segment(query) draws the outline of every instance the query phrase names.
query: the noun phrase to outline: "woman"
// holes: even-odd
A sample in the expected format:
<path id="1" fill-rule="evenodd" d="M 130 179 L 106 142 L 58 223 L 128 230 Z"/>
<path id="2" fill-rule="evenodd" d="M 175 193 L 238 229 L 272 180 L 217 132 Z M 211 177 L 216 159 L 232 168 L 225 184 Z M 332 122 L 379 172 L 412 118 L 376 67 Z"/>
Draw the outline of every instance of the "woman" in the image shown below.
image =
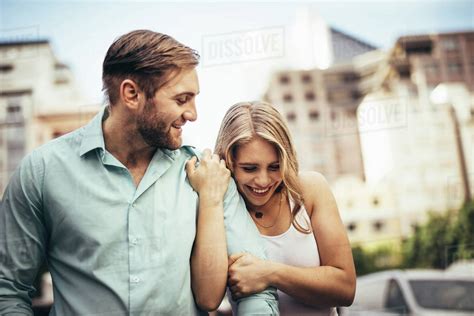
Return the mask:
<path id="1" fill-rule="evenodd" d="M 234 179 L 250 214 L 265 242 L 268 260 L 263 260 L 246 253 L 232 255 L 229 260 L 228 285 L 234 299 L 258 292 L 270 286 L 276 287 L 279 292 L 281 314 L 290 315 L 337 315 L 334 306 L 347 306 L 352 303 L 355 291 L 355 271 L 349 242 L 339 215 L 335 200 L 323 176 L 315 172 L 306 172 L 299 174 L 295 150 L 287 127 L 278 111 L 269 104 L 262 102 L 238 103 L 229 109 L 223 120 L 216 143 L 215 153 L 224 160 Z M 219 160 L 214 158 L 216 165 Z"/>

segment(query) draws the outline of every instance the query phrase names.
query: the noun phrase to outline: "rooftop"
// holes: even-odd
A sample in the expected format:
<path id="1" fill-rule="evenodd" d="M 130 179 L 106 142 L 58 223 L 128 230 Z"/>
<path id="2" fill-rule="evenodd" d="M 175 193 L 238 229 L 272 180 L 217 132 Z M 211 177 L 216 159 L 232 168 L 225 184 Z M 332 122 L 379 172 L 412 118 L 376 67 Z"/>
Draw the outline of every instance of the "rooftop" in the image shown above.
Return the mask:
<path id="1" fill-rule="evenodd" d="M 17 46 L 24 46 L 37 45 L 48 44 L 49 42 L 50 41 L 45 39 L 29 40 L 24 41 L 10 40 L 5 40 L 0 38 L 0 47 Z"/>

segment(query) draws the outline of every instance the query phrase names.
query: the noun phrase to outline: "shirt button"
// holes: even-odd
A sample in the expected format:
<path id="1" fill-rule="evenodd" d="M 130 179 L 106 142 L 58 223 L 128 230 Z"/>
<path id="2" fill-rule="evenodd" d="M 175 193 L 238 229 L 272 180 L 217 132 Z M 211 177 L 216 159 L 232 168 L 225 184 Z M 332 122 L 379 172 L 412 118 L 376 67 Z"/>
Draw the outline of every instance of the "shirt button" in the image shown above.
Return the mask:
<path id="1" fill-rule="evenodd" d="M 134 245 L 136 245 L 138 242 L 138 238 L 134 237 L 133 236 L 130 240 L 130 242 Z"/>
<path id="2" fill-rule="evenodd" d="M 132 276 L 131 278 L 131 282 L 134 283 L 139 283 L 140 282 L 140 278 L 136 276 Z"/>

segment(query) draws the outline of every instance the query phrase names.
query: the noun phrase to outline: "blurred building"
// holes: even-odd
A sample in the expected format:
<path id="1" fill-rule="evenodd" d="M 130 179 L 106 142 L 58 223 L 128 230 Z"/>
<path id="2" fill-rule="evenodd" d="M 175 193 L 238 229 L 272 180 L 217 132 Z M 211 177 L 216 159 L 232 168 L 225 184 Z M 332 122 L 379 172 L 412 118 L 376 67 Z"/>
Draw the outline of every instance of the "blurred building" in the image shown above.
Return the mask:
<path id="1" fill-rule="evenodd" d="M 314 170 L 322 173 L 331 181 L 342 175 L 354 175 L 361 179 L 365 178 L 359 138 L 356 110 L 365 94 L 371 91 L 379 67 L 386 57 L 385 53 L 348 35 L 338 31 L 330 30 L 338 44 L 334 44 L 335 59 L 336 63 L 327 69 L 295 70 L 279 71 L 272 76 L 269 87 L 265 95 L 265 99 L 277 107 L 286 118 L 296 146 L 301 170 Z M 353 53 L 342 53 L 343 48 L 354 47 L 355 51 L 362 53 L 354 57 Z"/>
<path id="2" fill-rule="evenodd" d="M 399 244 L 403 238 L 400 215 L 398 211 L 395 197 L 392 189 L 388 183 L 381 185 L 371 185 L 354 176 L 344 176 L 339 178 L 333 183 L 332 188 L 335 197 L 337 201 L 346 230 L 350 241 L 352 245 L 360 245 L 366 248 L 376 247 L 382 244 L 392 243 L 393 244 Z"/>
<path id="3" fill-rule="evenodd" d="M 327 69 L 295 70 L 279 71 L 272 76 L 265 98 L 276 106 L 286 118 L 298 151 L 301 169 L 319 171 L 329 179 L 351 242 L 368 246 L 385 241 L 398 242 L 411 235 L 413 226 L 426 222 L 429 212 L 444 212 L 450 209 L 458 209 L 474 192 L 474 32 L 418 35 L 401 37 L 388 53 L 381 52 L 359 40 L 330 28 L 332 63 Z"/>
<path id="4" fill-rule="evenodd" d="M 392 65 L 401 79 L 409 79 L 414 69 L 419 67 L 424 72 L 428 89 L 434 89 L 439 83 L 460 82 L 464 82 L 470 91 L 474 93 L 474 32 L 470 31 L 464 32 L 403 36 L 398 39 L 394 46 L 391 58 Z"/>
<path id="5" fill-rule="evenodd" d="M 75 83 L 70 69 L 56 58 L 48 41 L 44 40 L 36 41 L 14 42 L 0 42 L 0 196 L 2 195 L 9 178 L 21 159 L 33 149 L 51 139 L 73 130 L 85 124 L 99 109 L 98 105 L 87 105 Z"/>
<path id="6" fill-rule="evenodd" d="M 409 236 L 413 225 L 424 223 L 429 212 L 444 212 L 450 209 L 458 209 L 472 194 L 473 155 L 474 145 L 474 99 L 473 95 L 474 59 L 474 50 L 467 47 L 474 47 L 474 32 L 455 33 L 400 37 L 391 53 L 388 65 L 380 70 L 380 85 L 365 97 L 358 109 L 358 119 L 366 177 L 370 185 L 389 185 L 393 190 L 392 194 L 396 197 L 396 207 L 400 215 L 401 236 Z"/>
<path id="7" fill-rule="evenodd" d="M 342 62 L 347 62 L 357 56 L 376 49 L 375 46 L 339 30 L 329 26 L 313 7 L 301 7 L 296 13 L 294 21 L 288 29 L 289 36 L 286 38 L 284 67 L 287 69 L 326 69 L 332 65 Z"/>

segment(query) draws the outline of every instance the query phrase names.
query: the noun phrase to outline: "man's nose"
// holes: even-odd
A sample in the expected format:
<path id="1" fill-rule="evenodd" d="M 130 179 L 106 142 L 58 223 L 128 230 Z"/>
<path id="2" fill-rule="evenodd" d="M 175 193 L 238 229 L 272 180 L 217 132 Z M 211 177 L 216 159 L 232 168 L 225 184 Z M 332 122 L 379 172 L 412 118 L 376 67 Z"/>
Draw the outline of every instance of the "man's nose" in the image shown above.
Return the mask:
<path id="1" fill-rule="evenodd" d="M 197 118 L 197 113 L 194 99 L 187 104 L 187 107 L 184 113 L 183 114 L 183 118 L 188 121 L 195 121 Z"/>

